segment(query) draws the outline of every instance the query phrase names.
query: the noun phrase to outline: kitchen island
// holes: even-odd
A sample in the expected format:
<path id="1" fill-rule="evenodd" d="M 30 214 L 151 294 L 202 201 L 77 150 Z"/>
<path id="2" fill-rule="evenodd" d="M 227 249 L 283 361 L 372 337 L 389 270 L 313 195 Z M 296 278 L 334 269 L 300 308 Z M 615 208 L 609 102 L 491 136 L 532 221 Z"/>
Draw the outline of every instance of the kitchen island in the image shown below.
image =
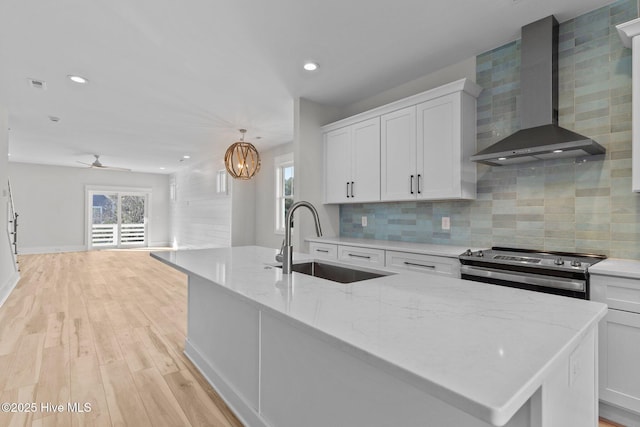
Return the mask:
<path id="1" fill-rule="evenodd" d="M 297 273 L 285 275 L 273 264 L 277 250 L 258 247 L 228 248 L 152 253 L 155 258 L 189 275 L 188 332 L 184 351 L 247 426 L 470 426 L 597 426 L 597 324 L 607 311 L 604 304 L 407 271 L 345 285 Z M 296 254 L 294 262 L 301 262 L 306 255 Z"/>

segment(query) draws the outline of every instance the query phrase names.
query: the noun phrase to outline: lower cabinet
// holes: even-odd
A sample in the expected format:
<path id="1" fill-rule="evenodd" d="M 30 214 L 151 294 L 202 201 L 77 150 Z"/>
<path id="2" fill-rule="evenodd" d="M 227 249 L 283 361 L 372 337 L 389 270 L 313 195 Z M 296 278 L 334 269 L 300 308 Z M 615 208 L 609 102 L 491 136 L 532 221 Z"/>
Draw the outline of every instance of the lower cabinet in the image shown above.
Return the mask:
<path id="1" fill-rule="evenodd" d="M 338 245 L 338 260 L 352 264 L 383 267 L 385 266 L 385 251 L 380 249 L 366 248 L 351 246 Z"/>
<path id="2" fill-rule="evenodd" d="M 314 256 L 315 258 L 320 259 L 337 260 L 337 245 L 333 244 L 320 243 L 316 242 L 311 242 L 309 246 L 310 246 L 310 254 Z"/>
<path id="3" fill-rule="evenodd" d="M 457 259 L 404 252 L 392 251 L 386 251 L 385 266 L 395 268 L 421 272 L 425 273 L 436 274 L 453 277 L 460 277 L 459 261 Z"/>
<path id="4" fill-rule="evenodd" d="M 348 245 L 339 245 L 334 243 L 310 242 L 310 254 L 316 259 L 337 260 L 341 262 L 372 267 L 385 267 L 408 270 L 431 274 L 435 274 L 460 278 L 460 265 L 458 259 L 442 256 L 427 255 L 423 254 Z"/>
<path id="5" fill-rule="evenodd" d="M 640 414 L 640 280 L 609 276 L 591 275 L 591 299 L 608 304 L 610 308 L 605 318 L 601 320 L 599 327 L 599 396 L 601 401 Z"/>

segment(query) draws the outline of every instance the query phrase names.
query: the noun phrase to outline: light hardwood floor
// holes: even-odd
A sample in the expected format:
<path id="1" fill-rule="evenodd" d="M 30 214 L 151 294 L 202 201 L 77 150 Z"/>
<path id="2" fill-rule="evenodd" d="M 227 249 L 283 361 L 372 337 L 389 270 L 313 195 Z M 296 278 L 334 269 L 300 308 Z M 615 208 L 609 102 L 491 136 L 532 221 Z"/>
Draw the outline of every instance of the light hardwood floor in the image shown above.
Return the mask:
<path id="1" fill-rule="evenodd" d="M 187 289 L 185 276 L 153 259 L 144 251 L 96 251 L 90 252 L 20 256 L 21 281 L 0 310 L 0 402 L 35 403 L 38 411 L 31 413 L 0 412 L 0 426 L 212 426 L 235 427 L 242 425 L 182 352 L 186 330 Z M 91 405 L 91 412 L 69 413 L 67 402 Z M 55 413 L 42 408 L 42 404 L 65 405 L 64 411 Z M 600 427 L 617 427 L 601 420 Z"/>
<path id="2" fill-rule="evenodd" d="M 240 422 L 182 353 L 186 329 L 186 276 L 152 259 L 146 251 L 97 251 L 73 253 L 20 256 L 21 281 L 0 310 L 0 402 L 35 403 L 38 411 L 31 413 L 0 412 L 0 426 L 241 426 Z M 91 412 L 70 413 L 67 402 L 90 403 Z M 42 404 L 64 405 L 64 411 L 55 413 Z"/>

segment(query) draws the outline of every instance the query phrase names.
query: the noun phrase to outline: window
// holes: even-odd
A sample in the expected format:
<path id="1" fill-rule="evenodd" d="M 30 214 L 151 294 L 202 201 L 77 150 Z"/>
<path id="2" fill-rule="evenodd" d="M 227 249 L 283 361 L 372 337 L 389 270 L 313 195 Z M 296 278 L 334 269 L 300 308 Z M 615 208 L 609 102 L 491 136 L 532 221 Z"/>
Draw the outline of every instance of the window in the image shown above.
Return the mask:
<path id="1" fill-rule="evenodd" d="M 293 154 L 291 153 L 286 155 L 280 156 L 275 159 L 276 175 L 276 218 L 275 225 L 276 233 L 283 234 L 285 229 L 285 221 L 286 215 L 290 207 L 294 202 L 294 175 Z"/>
<path id="2" fill-rule="evenodd" d="M 216 192 L 219 194 L 226 194 L 228 193 L 227 188 L 227 173 L 226 169 L 222 169 L 217 172 L 216 177 Z"/>

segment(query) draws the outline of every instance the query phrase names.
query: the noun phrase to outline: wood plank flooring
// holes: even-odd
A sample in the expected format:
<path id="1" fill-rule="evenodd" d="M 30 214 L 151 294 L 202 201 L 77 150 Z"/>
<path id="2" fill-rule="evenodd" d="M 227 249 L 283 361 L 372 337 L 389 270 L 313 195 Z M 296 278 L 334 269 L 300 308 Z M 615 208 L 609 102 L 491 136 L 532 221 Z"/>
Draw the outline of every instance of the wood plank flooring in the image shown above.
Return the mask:
<path id="1" fill-rule="evenodd" d="M 20 256 L 21 281 L 0 310 L 0 402 L 36 403 L 38 411 L 30 413 L 0 412 L 0 426 L 186 426 L 241 427 L 239 421 L 182 352 L 186 331 L 187 289 L 185 276 L 153 259 L 144 251 L 96 251 L 88 252 Z M 81 413 L 68 412 L 67 402 L 89 403 L 92 411 Z M 42 404 L 65 405 L 63 412 L 43 411 Z M 599 427 L 620 427 L 602 420 Z"/>
<path id="2" fill-rule="evenodd" d="M 20 256 L 21 281 L 0 310 L 0 402 L 36 403 L 37 411 L 29 413 L 0 412 L 0 426 L 207 426 L 236 427 L 242 425 L 202 376 L 182 353 L 186 331 L 187 288 L 185 276 L 153 259 L 144 251 L 97 251 L 87 252 Z M 91 405 L 91 412 L 69 412 L 67 402 Z M 42 410 L 42 404 L 64 405 L 64 411 Z"/>

